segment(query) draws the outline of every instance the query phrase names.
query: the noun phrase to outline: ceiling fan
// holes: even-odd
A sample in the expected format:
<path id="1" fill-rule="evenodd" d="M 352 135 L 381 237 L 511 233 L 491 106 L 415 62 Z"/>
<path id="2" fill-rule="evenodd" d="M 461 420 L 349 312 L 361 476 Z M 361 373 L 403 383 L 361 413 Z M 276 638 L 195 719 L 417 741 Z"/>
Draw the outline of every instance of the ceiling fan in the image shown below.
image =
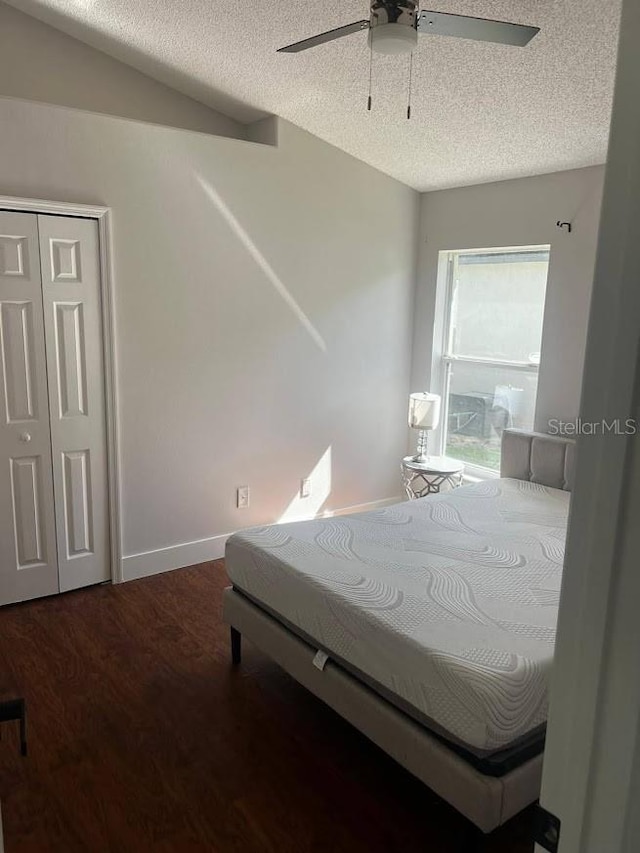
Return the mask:
<path id="1" fill-rule="evenodd" d="M 539 28 L 506 22 L 433 11 L 421 11 L 417 0 L 371 0 L 370 18 L 357 21 L 294 43 L 279 49 L 278 53 L 297 53 L 366 29 L 370 50 L 368 110 L 372 108 L 371 88 L 373 51 L 384 55 L 410 53 L 409 76 L 409 99 L 406 118 L 411 118 L 411 95 L 413 60 L 413 52 L 417 44 L 419 34 L 448 36 L 523 47 L 539 32 Z"/>
<path id="2" fill-rule="evenodd" d="M 370 18 L 357 21 L 283 47 L 277 52 L 292 53 L 303 51 L 362 30 L 368 30 L 369 43 L 372 50 L 384 54 L 398 54 L 412 52 L 417 45 L 418 35 L 441 35 L 524 47 L 538 33 L 540 28 L 505 22 L 432 11 L 420 11 L 415 0 L 372 0 Z"/>

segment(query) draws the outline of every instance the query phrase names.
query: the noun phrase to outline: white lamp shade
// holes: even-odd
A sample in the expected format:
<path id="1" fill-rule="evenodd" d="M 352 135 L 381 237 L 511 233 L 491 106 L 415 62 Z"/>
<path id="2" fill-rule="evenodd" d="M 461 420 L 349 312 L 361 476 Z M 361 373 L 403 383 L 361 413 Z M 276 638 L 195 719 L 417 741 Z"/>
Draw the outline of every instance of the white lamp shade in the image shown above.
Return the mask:
<path id="1" fill-rule="evenodd" d="M 409 417 L 409 425 L 411 428 L 424 430 L 433 430 L 438 426 L 440 414 L 441 399 L 439 395 L 433 394 L 426 392 L 420 392 L 410 394 Z"/>
<path id="2" fill-rule="evenodd" d="M 412 52 L 416 48 L 418 40 L 417 29 L 413 26 L 397 23 L 378 24 L 369 30 L 369 43 L 372 50 L 381 54 L 394 55 Z"/>

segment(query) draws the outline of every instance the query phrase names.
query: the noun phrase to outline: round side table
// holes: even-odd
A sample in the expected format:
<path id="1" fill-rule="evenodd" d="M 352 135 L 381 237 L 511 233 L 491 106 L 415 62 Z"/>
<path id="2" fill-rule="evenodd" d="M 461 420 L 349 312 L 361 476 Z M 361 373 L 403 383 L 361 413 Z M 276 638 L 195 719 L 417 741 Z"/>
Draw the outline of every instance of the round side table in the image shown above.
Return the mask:
<path id="1" fill-rule="evenodd" d="M 403 458 L 401 467 L 404 486 L 409 499 L 415 499 L 453 489 L 462 484 L 464 464 L 448 457 L 428 457 L 422 461 L 415 460 L 412 456 Z"/>

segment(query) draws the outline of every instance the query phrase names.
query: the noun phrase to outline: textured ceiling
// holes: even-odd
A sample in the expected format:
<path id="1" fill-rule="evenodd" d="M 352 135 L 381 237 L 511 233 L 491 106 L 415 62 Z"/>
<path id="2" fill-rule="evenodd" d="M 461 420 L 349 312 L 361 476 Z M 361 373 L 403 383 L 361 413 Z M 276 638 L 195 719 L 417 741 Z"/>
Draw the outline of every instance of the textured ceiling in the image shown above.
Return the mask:
<path id="1" fill-rule="evenodd" d="M 538 25 L 542 31 L 525 49 L 439 37 L 421 36 L 415 56 L 412 120 L 406 121 L 408 57 L 374 57 L 372 112 L 366 110 L 369 54 L 365 32 L 298 54 L 275 54 L 278 46 L 368 16 L 368 1 L 251 0 L 10 0 L 11 5 L 37 16 L 245 123 L 273 112 L 419 190 L 458 186 L 592 165 L 605 160 L 612 95 L 620 0 L 433 0 L 426 8 Z"/>

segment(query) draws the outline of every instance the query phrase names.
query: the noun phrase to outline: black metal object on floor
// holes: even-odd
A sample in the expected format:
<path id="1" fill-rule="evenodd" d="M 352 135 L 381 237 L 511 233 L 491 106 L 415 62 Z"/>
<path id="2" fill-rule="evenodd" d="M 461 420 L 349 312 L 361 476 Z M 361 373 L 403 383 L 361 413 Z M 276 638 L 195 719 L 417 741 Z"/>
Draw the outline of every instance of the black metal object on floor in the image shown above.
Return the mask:
<path id="1" fill-rule="evenodd" d="M 24 698 L 17 698 L 15 699 L 7 700 L 0 702 L 0 723 L 11 721 L 19 721 L 20 729 L 20 741 L 21 755 L 27 756 L 26 723 L 26 704 Z"/>
<path id="2" fill-rule="evenodd" d="M 236 666 L 241 663 L 241 645 L 242 637 L 240 632 L 232 626 L 230 629 L 231 643 L 232 663 Z"/>

